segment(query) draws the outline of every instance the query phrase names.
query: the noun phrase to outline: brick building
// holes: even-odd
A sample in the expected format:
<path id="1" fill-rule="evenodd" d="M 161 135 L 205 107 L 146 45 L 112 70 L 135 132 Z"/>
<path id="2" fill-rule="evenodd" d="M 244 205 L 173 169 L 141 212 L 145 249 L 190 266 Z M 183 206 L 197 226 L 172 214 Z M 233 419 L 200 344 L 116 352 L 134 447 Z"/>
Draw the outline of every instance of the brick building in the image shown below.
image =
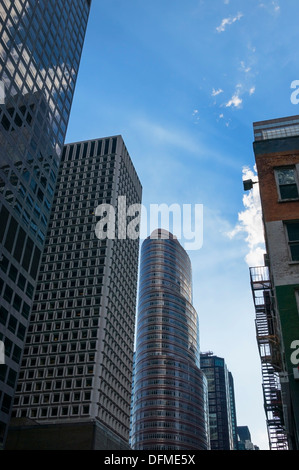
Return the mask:
<path id="1" fill-rule="evenodd" d="M 283 118 L 254 123 L 254 149 L 260 192 L 266 248 L 265 267 L 251 268 L 251 278 L 256 310 L 257 337 L 261 355 L 263 375 L 263 384 L 270 444 L 270 449 L 281 449 L 286 447 L 291 450 L 299 449 L 299 375 L 298 371 L 299 361 L 299 299 L 299 116 Z"/>

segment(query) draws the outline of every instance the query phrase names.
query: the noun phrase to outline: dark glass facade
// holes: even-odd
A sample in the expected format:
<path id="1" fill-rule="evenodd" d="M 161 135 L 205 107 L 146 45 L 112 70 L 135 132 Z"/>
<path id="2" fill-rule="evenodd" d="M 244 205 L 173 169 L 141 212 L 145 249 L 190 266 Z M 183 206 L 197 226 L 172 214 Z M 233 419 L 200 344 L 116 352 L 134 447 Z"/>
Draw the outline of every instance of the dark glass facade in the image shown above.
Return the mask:
<path id="1" fill-rule="evenodd" d="M 207 353 L 208 354 L 201 354 L 201 367 L 208 381 L 209 422 L 210 426 L 210 436 L 211 450 L 236 450 L 235 446 L 236 432 L 235 426 L 236 422 L 234 402 L 232 404 L 233 392 L 233 384 L 229 376 L 229 372 L 225 363 L 224 359 Z"/>
<path id="2" fill-rule="evenodd" d="M 90 7 L 90 2 L 86 0 L 38 0 L 2 0 L 0 6 L 0 85 L 1 89 L 0 114 L 0 330 L 0 339 L 5 345 L 5 365 L 0 365 L 0 447 L 5 440 L 19 369 L 36 283 L 41 256 L 45 240 L 60 158 L 66 132 Z"/>
<path id="3" fill-rule="evenodd" d="M 109 435 L 111 449 L 129 448 L 130 415 L 139 247 L 139 239 L 119 239 L 117 223 L 114 239 L 96 237 L 96 227 L 98 220 L 96 208 L 103 204 L 118 208 L 118 196 L 126 197 L 127 206 L 141 203 L 141 185 L 121 135 L 83 142 L 71 143 L 65 146 L 59 171 L 45 247 L 42 258 L 33 308 L 26 340 L 13 411 L 14 434 L 8 437 L 9 448 L 16 448 L 28 439 L 28 448 L 93 449 L 104 450 Z M 38 424 L 34 440 L 25 429 L 19 438 L 14 439 L 18 434 L 17 425 L 24 420 Z M 91 437 L 82 428 L 82 424 L 88 425 L 87 429 L 93 429 Z"/>
<path id="4" fill-rule="evenodd" d="M 238 442 L 237 423 L 236 406 L 235 399 L 234 380 L 231 372 L 228 372 L 229 383 L 230 401 L 231 419 L 232 427 L 232 431 L 234 446 L 234 450 L 238 450 Z"/>
<path id="5" fill-rule="evenodd" d="M 198 316 L 192 304 L 192 280 L 190 259 L 175 237 L 167 232 L 158 229 L 142 245 L 141 258 L 139 296 L 132 415 L 131 445 L 134 450 L 181 450 L 185 449 L 204 450 L 209 449 L 207 393 L 207 384 L 206 379 L 200 368 L 199 339 L 199 327 Z"/>

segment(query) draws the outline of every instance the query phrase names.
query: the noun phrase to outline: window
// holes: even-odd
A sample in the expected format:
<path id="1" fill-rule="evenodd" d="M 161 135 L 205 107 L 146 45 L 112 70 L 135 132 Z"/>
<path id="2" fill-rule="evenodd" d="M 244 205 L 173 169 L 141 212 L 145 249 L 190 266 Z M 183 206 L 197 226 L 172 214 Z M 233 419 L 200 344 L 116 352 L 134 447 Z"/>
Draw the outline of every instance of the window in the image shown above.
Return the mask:
<path id="1" fill-rule="evenodd" d="M 3 400 L 1 410 L 2 411 L 7 414 L 9 413 L 12 399 L 9 395 L 5 394 L 4 393 Z"/>
<path id="2" fill-rule="evenodd" d="M 7 380 L 7 383 L 10 387 L 14 387 L 16 382 L 17 373 L 12 369 L 10 369 L 9 372 Z"/>
<path id="3" fill-rule="evenodd" d="M 2 306 L 0 308 L 0 323 L 4 325 L 6 324 L 7 319 L 8 315 L 8 311 Z"/>
<path id="4" fill-rule="evenodd" d="M 13 292 L 13 290 L 8 286 L 6 286 L 4 293 L 4 299 L 8 302 L 10 303 L 12 298 Z"/>
<path id="5" fill-rule="evenodd" d="M 279 189 L 279 195 L 281 200 L 299 198 L 297 183 L 296 173 L 295 168 L 286 167 L 288 168 L 284 168 L 276 169 L 276 173 L 277 181 Z"/>
<path id="6" fill-rule="evenodd" d="M 289 245 L 291 257 L 292 261 L 299 261 L 299 222 L 289 222 L 285 224 L 286 226 Z"/>
<path id="7" fill-rule="evenodd" d="M 7 271 L 9 263 L 9 260 L 3 255 L 0 261 L 0 268 L 5 274 Z"/>

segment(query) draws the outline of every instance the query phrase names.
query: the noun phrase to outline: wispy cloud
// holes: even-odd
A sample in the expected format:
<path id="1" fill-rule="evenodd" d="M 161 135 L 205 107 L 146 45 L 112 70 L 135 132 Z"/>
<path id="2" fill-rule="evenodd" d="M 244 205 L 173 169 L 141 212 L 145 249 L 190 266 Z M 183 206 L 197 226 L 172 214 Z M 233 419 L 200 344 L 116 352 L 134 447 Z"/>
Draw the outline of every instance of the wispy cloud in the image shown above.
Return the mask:
<path id="1" fill-rule="evenodd" d="M 240 97 L 241 89 L 242 88 L 241 84 L 237 84 L 235 92 L 231 98 L 225 105 L 227 107 L 233 107 L 237 108 L 241 107 L 241 106 L 243 102 L 242 98 Z"/>
<path id="2" fill-rule="evenodd" d="M 183 149 L 192 153 L 198 153 L 198 144 L 189 133 L 175 127 L 157 122 L 146 117 L 134 116 L 131 120 L 131 125 L 139 134 L 147 137 L 151 142 L 153 146 L 157 146 L 160 148 L 165 147 L 168 149 L 174 147 Z M 193 112 L 193 117 L 197 117 L 199 120 L 199 114 L 197 108 Z"/>
<path id="3" fill-rule="evenodd" d="M 272 1 L 272 5 L 274 9 L 275 14 L 276 13 L 280 13 L 280 6 L 278 1 Z"/>
<path id="4" fill-rule="evenodd" d="M 243 104 L 243 100 L 242 96 L 247 93 L 251 96 L 255 93 L 255 86 L 253 85 L 249 87 L 245 84 L 239 83 L 236 87 L 234 92 L 231 98 L 223 105 L 221 106 L 225 106 L 227 108 L 241 108 L 242 104 Z"/>
<path id="5" fill-rule="evenodd" d="M 244 61 L 241 61 L 241 70 L 247 74 L 248 73 L 251 71 L 251 67 L 250 66 L 246 66 Z"/>
<path id="6" fill-rule="evenodd" d="M 248 252 L 245 258 L 246 263 L 251 267 L 263 265 L 264 261 L 265 246 L 264 237 L 260 196 L 258 184 L 254 184 L 250 192 L 244 195 L 243 200 L 244 210 L 238 214 L 238 222 L 233 230 L 227 233 L 228 237 L 232 239 L 239 234 L 245 234 L 246 236 L 245 240 L 248 246 Z M 257 177 L 256 172 L 247 167 L 243 168 L 243 180 L 251 179 L 254 181 Z"/>
<path id="7" fill-rule="evenodd" d="M 197 124 L 199 121 L 200 120 L 199 111 L 198 109 L 194 109 L 193 113 L 192 114 L 192 115 L 194 119 L 194 123 Z"/>
<path id="8" fill-rule="evenodd" d="M 240 20 L 243 16 L 244 15 L 240 12 L 235 16 L 231 16 L 223 19 L 220 25 L 216 28 L 217 32 L 219 32 L 220 33 L 225 31 L 226 27 Z"/>
<path id="9" fill-rule="evenodd" d="M 223 90 L 219 88 L 218 90 L 213 89 L 212 94 L 213 97 L 218 95 L 224 92 L 223 91 Z"/>
<path id="10" fill-rule="evenodd" d="M 279 0 L 271 0 L 271 1 L 264 3 L 266 2 L 261 2 L 259 3 L 259 7 L 264 8 L 271 13 L 276 15 L 280 13 L 280 5 Z"/>
<path id="11" fill-rule="evenodd" d="M 241 106 L 243 101 L 238 94 L 234 94 L 231 99 L 227 102 L 225 106 L 228 107 L 233 107 L 231 106 L 238 108 Z"/>

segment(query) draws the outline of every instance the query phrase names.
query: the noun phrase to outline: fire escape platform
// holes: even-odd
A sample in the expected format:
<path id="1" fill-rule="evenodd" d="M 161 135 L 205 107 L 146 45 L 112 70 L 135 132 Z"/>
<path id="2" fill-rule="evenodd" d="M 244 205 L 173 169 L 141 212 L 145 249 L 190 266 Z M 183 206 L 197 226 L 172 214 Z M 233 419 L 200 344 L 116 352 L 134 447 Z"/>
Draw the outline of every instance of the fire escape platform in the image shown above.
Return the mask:
<path id="1" fill-rule="evenodd" d="M 288 450 L 288 441 L 284 426 L 281 386 L 279 376 L 282 366 L 279 337 L 276 317 L 272 299 L 272 287 L 268 267 L 264 266 L 250 268 L 250 275 L 252 291 L 256 314 L 255 324 L 256 326 L 256 335 L 261 361 L 261 365 L 263 385 L 264 406 L 266 417 L 270 449 L 273 450 Z"/>

